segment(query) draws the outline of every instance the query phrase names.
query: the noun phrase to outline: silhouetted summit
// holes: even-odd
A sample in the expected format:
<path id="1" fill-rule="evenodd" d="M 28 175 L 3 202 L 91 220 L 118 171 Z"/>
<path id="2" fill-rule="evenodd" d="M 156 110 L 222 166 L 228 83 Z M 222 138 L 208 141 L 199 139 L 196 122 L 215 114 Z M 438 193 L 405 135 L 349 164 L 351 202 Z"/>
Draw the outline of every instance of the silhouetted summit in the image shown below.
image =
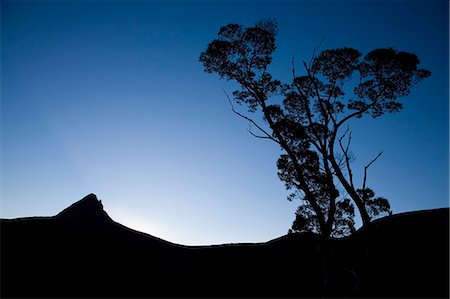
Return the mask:
<path id="1" fill-rule="evenodd" d="M 128 228 L 112 220 L 103 209 L 102 204 L 94 194 L 90 194 L 53 217 L 35 217 L 0 220 L 1 238 L 1 280 L 0 297 L 20 297 L 24 298 L 49 297 L 55 298 L 108 297 L 202 297 L 321 297 L 323 293 L 323 272 L 321 255 L 318 250 L 321 239 L 315 234 L 289 234 L 264 243 L 242 244 L 229 244 L 210 246 L 186 246 L 174 244 Z M 347 238 L 331 240 L 327 284 L 327 297 L 356 297 L 449 298 L 449 208 L 397 214 L 376 220 L 371 228 L 368 259 L 364 259 L 363 234 L 361 230 Z M 354 283 L 359 272 L 360 284 Z"/>
<path id="2" fill-rule="evenodd" d="M 103 206 L 100 200 L 98 200 L 95 194 L 91 193 L 62 211 L 56 216 L 59 220 L 77 221 L 86 222 L 98 222 L 107 220 L 111 220 L 107 213 L 103 210 Z"/>

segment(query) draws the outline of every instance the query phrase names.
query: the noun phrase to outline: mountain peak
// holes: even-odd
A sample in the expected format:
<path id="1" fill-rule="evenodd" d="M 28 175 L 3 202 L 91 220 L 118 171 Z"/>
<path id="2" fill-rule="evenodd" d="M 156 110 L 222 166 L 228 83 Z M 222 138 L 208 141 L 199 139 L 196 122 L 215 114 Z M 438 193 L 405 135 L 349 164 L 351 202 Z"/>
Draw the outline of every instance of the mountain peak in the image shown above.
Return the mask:
<path id="1" fill-rule="evenodd" d="M 62 211 L 57 215 L 58 218 L 66 220 L 77 220 L 85 222 L 93 222 L 93 221 L 105 219 L 105 217 L 109 218 L 104 210 L 101 201 L 102 200 L 98 200 L 96 194 L 91 193 Z"/>

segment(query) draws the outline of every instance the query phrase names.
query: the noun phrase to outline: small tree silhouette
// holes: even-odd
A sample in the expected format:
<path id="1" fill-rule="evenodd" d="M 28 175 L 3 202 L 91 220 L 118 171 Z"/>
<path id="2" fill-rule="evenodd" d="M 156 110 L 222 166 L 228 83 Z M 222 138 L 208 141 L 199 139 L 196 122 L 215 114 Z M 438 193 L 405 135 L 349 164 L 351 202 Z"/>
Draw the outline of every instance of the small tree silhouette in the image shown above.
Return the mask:
<path id="1" fill-rule="evenodd" d="M 356 187 L 351 166 L 353 158 L 350 150 L 351 134 L 348 124 L 350 120 L 368 115 L 377 118 L 385 114 L 401 111 L 403 105 L 396 100 L 408 95 L 413 86 L 430 75 L 429 71 L 417 68 L 419 61 L 416 55 L 391 49 L 376 49 L 364 56 L 357 50 L 350 48 L 326 50 L 314 55 L 309 63 L 303 62 L 304 74 L 298 76 L 292 59 L 292 82 L 284 84 L 272 77 L 268 70 L 276 46 L 275 42 L 278 26 L 275 20 L 264 20 L 249 28 L 236 24 L 224 25 L 218 33 L 218 38 L 210 43 L 199 59 L 208 73 L 216 73 L 222 78 L 237 82 L 241 88 L 233 92 L 234 102 L 246 105 L 250 114 L 258 110 L 262 112 L 265 124 L 260 124 L 247 115 L 237 111 L 228 95 L 233 112 L 248 121 L 250 134 L 258 138 L 268 139 L 279 144 L 283 151 L 277 163 L 279 177 L 292 192 L 287 199 L 301 198 L 302 202 L 296 213 L 292 231 L 313 231 L 325 238 L 349 234 L 354 231 L 354 203 L 358 209 L 364 226 L 368 225 L 373 217 L 391 212 L 388 200 L 380 197 L 374 198 L 374 192 L 366 186 L 367 170 L 382 152 L 364 167 L 364 176 L 362 188 Z M 339 190 L 347 192 L 349 198 L 345 198 Z"/>

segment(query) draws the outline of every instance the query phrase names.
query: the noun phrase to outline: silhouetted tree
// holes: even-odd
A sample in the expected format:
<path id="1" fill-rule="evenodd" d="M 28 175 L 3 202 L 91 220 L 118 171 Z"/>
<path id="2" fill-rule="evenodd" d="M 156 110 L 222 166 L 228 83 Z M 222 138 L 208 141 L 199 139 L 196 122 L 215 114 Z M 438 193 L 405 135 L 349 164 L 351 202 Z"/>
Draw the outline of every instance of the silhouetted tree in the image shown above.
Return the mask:
<path id="1" fill-rule="evenodd" d="M 303 201 L 297 211 L 292 231 L 315 231 L 326 238 L 348 234 L 354 231 L 354 203 L 358 209 L 364 226 L 368 225 L 373 217 L 391 212 L 388 200 L 381 197 L 374 198 L 375 194 L 366 184 L 367 170 L 380 154 L 364 167 L 364 177 L 362 187 L 358 188 L 354 181 L 351 165 L 353 158 L 350 150 L 351 132 L 347 124 L 350 120 L 368 115 L 377 118 L 385 114 L 401 111 L 402 105 L 397 99 L 408 95 L 412 87 L 432 73 L 418 67 L 419 61 L 416 55 L 390 48 L 373 50 L 364 56 L 357 50 L 350 48 L 342 48 L 326 50 L 314 55 L 310 62 L 303 62 L 304 75 L 296 75 L 294 59 L 292 63 L 292 82 L 284 84 L 272 77 L 268 70 L 276 47 L 275 40 L 278 29 L 277 23 L 271 19 L 247 28 L 237 24 L 224 25 L 218 33 L 218 38 L 212 41 L 200 57 L 206 72 L 219 74 L 220 78 L 237 82 L 240 88 L 233 93 L 235 103 L 247 105 L 249 113 L 261 111 L 266 124 L 261 125 L 247 115 L 238 112 L 228 96 L 233 112 L 248 121 L 251 125 L 249 132 L 255 137 L 272 140 L 284 150 L 277 163 L 279 177 L 292 192 L 287 199 L 299 198 Z M 342 191 L 347 192 L 349 199 L 341 195 Z M 254 126 L 259 133 L 252 131 Z"/>

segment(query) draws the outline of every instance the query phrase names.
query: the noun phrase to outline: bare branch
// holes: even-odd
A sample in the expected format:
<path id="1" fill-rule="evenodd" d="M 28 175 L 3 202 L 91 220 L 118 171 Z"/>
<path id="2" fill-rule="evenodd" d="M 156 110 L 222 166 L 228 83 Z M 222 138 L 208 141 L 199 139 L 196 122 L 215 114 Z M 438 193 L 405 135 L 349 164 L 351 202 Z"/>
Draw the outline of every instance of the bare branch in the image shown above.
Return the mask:
<path id="1" fill-rule="evenodd" d="M 296 76 L 295 73 L 295 58 L 293 55 L 292 57 L 291 63 L 292 67 L 292 71 L 293 81 L 294 81 Z"/>
<path id="2" fill-rule="evenodd" d="M 264 139 L 270 139 L 272 140 L 273 138 L 266 136 L 256 135 L 258 134 L 252 133 L 254 132 L 250 129 L 252 128 L 251 123 L 249 125 L 249 129 L 246 130 L 253 136 L 257 138 Z"/>
<path id="3" fill-rule="evenodd" d="M 341 169 L 343 168 L 345 164 L 343 156 L 342 158 L 341 155 L 338 153 L 336 157 L 336 160 L 339 167 Z M 335 171 L 332 173 L 335 174 Z"/>
<path id="4" fill-rule="evenodd" d="M 316 92 L 317 100 L 319 104 L 320 108 L 320 111 L 324 119 L 324 124 L 327 128 L 328 130 L 328 122 L 329 122 L 328 118 L 329 118 L 328 114 L 329 114 L 327 110 L 324 106 L 322 97 L 321 97 L 317 83 L 314 79 L 316 79 L 315 75 L 312 72 L 311 74 L 311 70 L 306 63 L 307 62 L 303 62 L 305 69 L 306 70 L 308 75 L 311 80 L 313 85 Z"/>
<path id="5" fill-rule="evenodd" d="M 351 133 L 350 131 L 348 141 L 346 148 L 346 152 L 348 152 L 351 141 L 352 135 L 351 136 L 352 131 Z"/>
<path id="6" fill-rule="evenodd" d="M 279 141 L 278 141 L 274 138 L 266 131 L 260 126 L 252 119 L 240 113 L 235 109 L 233 104 L 227 92 L 223 89 L 222 89 L 226 96 L 229 102 L 233 113 L 246 120 L 250 123 L 250 126 L 252 124 L 259 130 L 264 134 L 264 136 L 260 136 L 255 134 L 249 128 L 249 133 L 255 137 L 260 138 L 269 139 L 279 144 Z"/>
<path id="7" fill-rule="evenodd" d="M 345 161 L 346 166 L 349 178 L 349 181 L 352 188 L 354 188 L 353 179 L 353 175 L 350 164 L 350 159 L 349 148 L 351 141 L 351 131 L 349 131 L 349 127 L 348 126 L 346 130 L 344 133 L 339 139 L 339 144 L 342 151 L 344 155 Z M 342 142 L 343 138 L 347 135 L 348 132 L 349 134 L 349 135 L 346 147 L 344 149 L 344 146 Z"/>
<path id="8" fill-rule="evenodd" d="M 370 167 L 370 165 L 376 161 L 383 153 L 383 149 L 369 164 L 364 167 L 366 168 Z"/>
<path id="9" fill-rule="evenodd" d="M 367 171 L 367 170 L 371 165 L 372 164 L 383 154 L 383 149 L 370 163 L 365 166 L 364 167 L 364 172 L 363 185 L 362 189 L 363 191 L 363 195 L 364 197 L 364 192 L 366 188 Z"/>
<path id="10" fill-rule="evenodd" d="M 323 36 L 318 45 L 313 47 L 313 53 L 309 64 L 310 68 L 316 56 L 317 51 L 319 50 L 321 46 L 325 39 L 325 36 Z"/>
<path id="11" fill-rule="evenodd" d="M 344 137 L 345 139 L 346 134 L 349 132 L 349 128 L 348 125 L 346 130 L 339 139 L 340 144 L 342 140 Z"/>

